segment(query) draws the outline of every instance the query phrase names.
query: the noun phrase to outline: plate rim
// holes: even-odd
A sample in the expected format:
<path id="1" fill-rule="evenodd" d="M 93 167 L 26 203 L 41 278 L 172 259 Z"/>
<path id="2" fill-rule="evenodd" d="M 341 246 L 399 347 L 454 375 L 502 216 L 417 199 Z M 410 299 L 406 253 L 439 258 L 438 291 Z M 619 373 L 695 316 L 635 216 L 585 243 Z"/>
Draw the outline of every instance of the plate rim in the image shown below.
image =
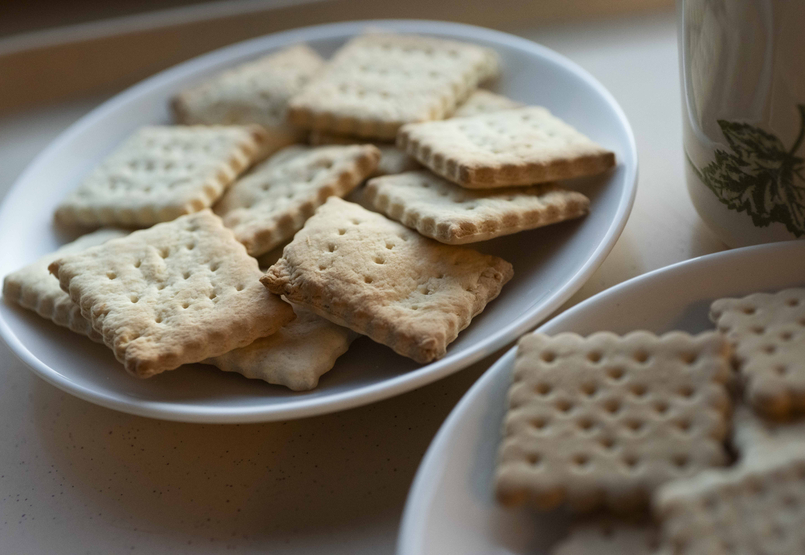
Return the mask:
<path id="1" fill-rule="evenodd" d="M 509 365 L 513 363 L 516 351 L 516 344 L 494 362 L 472 386 L 467 390 L 442 424 L 430 444 L 420 463 L 409 491 L 398 531 L 396 555 L 418 555 L 416 542 L 424 536 L 423 520 L 415 518 L 419 514 L 425 514 L 424 508 L 427 504 L 427 495 L 435 481 L 436 473 L 425 470 L 438 465 L 438 457 L 454 436 L 453 431 L 462 419 L 463 414 L 479 394 Z M 700 256 L 674 263 L 636 276 L 602 291 L 592 296 L 545 322 L 531 333 L 548 332 L 565 318 L 571 318 L 603 299 L 634 287 L 638 287 L 659 278 L 688 270 L 692 267 L 703 267 L 726 260 L 751 257 L 754 252 L 797 250 L 803 250 L 803 243 L 793 240 L 732 249 Z"/>
<path id="2" fill-rule="evenodd" d="M 633 206 L 637 189 L 638 157 L 633 130 L 621 107 L 609 91 L 588 72 L 566 57 L 533 41 L 507 33 L 467 24 L 430 20 L 399 19 L 353 21 L 307 26 L 253 38 L 220 48 L 165 69 L 136 83 L 97 106 L 63 131 L 41 152 L 34 158 L 16 180 L 3 199 L 0 214 L 0 223 L 38 168 L 86 129 L 116 110 L 123 104 L 166 79 L 176 79 L 212 64 L 218 59 L 232 56 L 235 52 L 258 53 L 298 41 L 309 40 L 312 33 L 318 38 L 332 38 L 355 34 L 367 26 L 387 27 L 397 31 L 451 36 L 456 39 L 490 41 L 524 51 L 558 64 L 588 85 L 602 98 L 614 113 L 626 138 L 624 158 L 634 160 L 633 164 L 624 166 L 624 187 L 614 217 L 594 252 L 561 287 L 547 295 L 539 310 L 524 315 L 492 334 L 460 358 L 448 362 L 444 359 L 380 382 L 325 397 L 299 400 L 289 396 L 288 401 L 263 408 L 247 407 L 213 407 L 183 406 L 168 402 L 137 400 L 98 392 L 73 381 L 41 361 L 22 344 L 4 317 L 0 313 L 0 335 L 13 353 L 35 374 L 62 390 L 92 403 L 129 414 L 173 421 L 204 423 L 245 423 L 290 420 L 337 412 L 390 398 L 434 382 L 467 367 L 494 352 L 541 322 L 576 292 L 590 277 L 611 251 L 626 225 Z"/>

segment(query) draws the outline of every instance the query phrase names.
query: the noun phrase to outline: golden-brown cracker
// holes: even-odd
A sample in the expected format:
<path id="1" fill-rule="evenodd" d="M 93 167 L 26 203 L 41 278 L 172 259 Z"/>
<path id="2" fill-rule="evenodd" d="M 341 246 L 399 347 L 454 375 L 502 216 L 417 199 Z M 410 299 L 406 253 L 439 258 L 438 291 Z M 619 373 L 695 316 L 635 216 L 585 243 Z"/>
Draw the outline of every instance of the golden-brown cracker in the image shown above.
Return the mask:
<path id="1" fill-rule="evenodd" d="M 267 135 L 260 126 L 151 126 L 141 128 L 98 165 L 90 174 L 57 208 L 56 217 L 61 223 L 88 226 L 115 225 L 126 227 L 145 227 L 210 207 L 236 178 L 256 160 Z"/>
<path id="2" fill-rule="evenodd" d="M 353 145 L 349 146 L 330 146 L 310 148 L 292 147 L 292 154 L 278 153 L 279 161 L 270 159 L 236 182 L 216 205 L 215 210 L 223 219 L 225 225 L 233 230 L 237 239 L 245 245 L 250 255 L 257 256 L 262 255 L 294 235 L 322 203 L 330 196 L 345 196 L 361 183 L 376 167 L 380 154 L 373 145 Z"/>
<path id="3" fill-rule="evenodd" d="M 582 194 L 553 184 L 485 190 L 469 190 L 454 184 L 428 171 L 418 171 L 376 178 L 369 181 L 363 193 L 377 210 L 426 236 L 447 244 L 463 244 L 482 241 L 579 217 L 589 211 L 589 199 Z"/>
<path id="4" fill-rule="evenodd" d="M 217 216 L 206 210 L 110 241 L 82 252 L 61 257 L 48 267 L 72 299 L 129 372 L 139 377 L 149 377 L 184 364 L 198 362 L 247 345 L 259 338 L 272 334 L 295 317 L 292 308 L 278 297 L 269 294 L 259 282 L 260 272 L 255 259 L 251 258 Z"/>
<path id="5" fill-rule="evenodd" d="M 469 188 L 485 188 L 533 184 L 597 174 L 615 166 L 614 155 L 541 107 L 527 107 L 474 116 L 429 122 L 407 124 L 399 130 L 396 145 L 434 172 L 459 185 Z"/>
<path id="6" fill-rule="evenodd" d="M 308 46 L 302 44 L 286 48 L 219 73 L 188 89 L 181 91 L 171 100 L 175 120 L 184 125 L 230 125 L 259 124 L 268 131 L 262 152 L 267 155 L 285 146 L 302 141 L 305 132 L 287 123 L 287 106 L 289 99 L 303 88 L 324 64 L 323 59 Z"/>
<path id="7" fill-rule="evenodd" d="M 426 238 L 383 216 L 332 196 L 305 225 L 284 250 L 282 257 L 261 280 L 273 293 L 284 295 L 292 303 L 301 305 L 337 324 L 347 327 L 421 363 L 426 363 L 443 356 L 447 346 L 500 291 L 513 274 L 511 265 L 499 258 L 463 248 L 443 245 Z"/>
<path id="8" fill-rule="evenodd" d="M 302 127 L 367 138 L 393 140 L 400 126 L 406 123 L 441 119 L 449 116 L 482 81 L 498 73 L 498 59 L 495 51 L 475 45 L 430 37 L 381 33 L 372 33 L 355 37 L 337 51 L 318 77 L 289 101 L 289 117 L 291 122 Z"/>

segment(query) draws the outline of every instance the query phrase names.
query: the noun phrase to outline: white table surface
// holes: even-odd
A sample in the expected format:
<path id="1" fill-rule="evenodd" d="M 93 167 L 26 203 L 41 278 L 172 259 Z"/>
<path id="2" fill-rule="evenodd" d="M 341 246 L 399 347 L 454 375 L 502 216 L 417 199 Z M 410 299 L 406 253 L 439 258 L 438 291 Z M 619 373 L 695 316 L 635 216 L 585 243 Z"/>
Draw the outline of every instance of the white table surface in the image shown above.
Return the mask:
<path id="1" fill-rule="evenodd" d="M 0 554 L 215 553 L 268 553 L 393 554 L 401 510 L 417 466 L 438 427 L 465 391 L 500 353 L 440 382 L 390 400 L 333 415 L 283 423 L 231 426 L 197 425 L 157 421 L 114 412 L 71 397 L 34 376 L 0 342 Z M 634 127 L 640 159 L 639 187 L 633 212 L 624 233 L 604 264 L 566 306 L 574 304 L 626 279 L 672 263 L 724 249 L 695 213 L 684 186 L 675 24 L 673 13 L 652 16 L 573 24 L 543 29 L 508 29 L 563 53 L 594 74 L 616 96 Z M 95 98 L 0 119 L 0 193 L 4 193 L 29 160 L 61 130 L 102 100 Z"/>

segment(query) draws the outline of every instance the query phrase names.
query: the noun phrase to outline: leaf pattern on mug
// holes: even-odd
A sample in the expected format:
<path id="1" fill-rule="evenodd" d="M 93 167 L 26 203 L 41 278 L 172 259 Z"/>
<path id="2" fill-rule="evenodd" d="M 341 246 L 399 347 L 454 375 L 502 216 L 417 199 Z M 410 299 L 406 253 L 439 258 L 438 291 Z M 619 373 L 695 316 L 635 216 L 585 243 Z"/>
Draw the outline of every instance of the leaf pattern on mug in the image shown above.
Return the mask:
<path id="1" fill-rule="evenodd" d="M 719 125 L 732 151 L 715 150 L 715 160 L 699 171 L 688 157 L 688 161 L 705 185 L 714 192 L 719 200 L 729 208 L 750 215 L 756 227 L 765 227 L 774 222 L 782 223 L 796 238 L 805 235 L 805 179 L 801 173 L 805 165 L 805 160 L 795 154 L 805 135 L 805 105 L 798 105 L 800 120 L 800 131 L 792 147 L 788 150 L 775 135 L 746 123 L 718 120 Z"/>

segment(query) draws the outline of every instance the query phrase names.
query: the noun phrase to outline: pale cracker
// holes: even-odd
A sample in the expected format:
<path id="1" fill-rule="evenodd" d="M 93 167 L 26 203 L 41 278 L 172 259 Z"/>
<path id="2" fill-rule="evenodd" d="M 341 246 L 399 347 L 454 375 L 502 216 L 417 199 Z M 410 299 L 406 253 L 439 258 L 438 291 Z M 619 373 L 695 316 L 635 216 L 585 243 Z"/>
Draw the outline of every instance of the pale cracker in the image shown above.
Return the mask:
<path id="1" fill-rule="evenodd" d="M 263 151 L 266 156 L 285 146 L 301 141 L 305 135 L 304 131 L 287 124 L 287 104 L 290 98 L 301 90 L 324 65 L 323 59 L 310 47 L 301 44 L 283 49 L 212 76 L 198 85 L 181 92 L 173 98 L 172 105 L 175 118 L 179 123 L 187 125 L 226 125 L 259 124 L 267 130 L 267 136 Z"/>
<path id="2" fill-rule="evenodd" d="M 314 389 L 317 385 L 320 377 L 333 368 L 336 360 L 348 350 L 350 343 L 358 336 L 354 332 L 330 322 L 308 311 L 296 308 L 296 319 L 282 327 L 278 332 L 267 337 L 258 339 L 251 344 L 205 361 L 225 371 L 239 373 L 248 378 L 263 380 L 271 384 L 282 385 L 294 391 L 305 391 Z"/>
<path id="3" fill-rule="evenodd" d="M 501 503 L 516 506 L 527 502 L 545 510 L 566 503 L 576 510 L 588 510 L 601 505 L 620 511 L 644 506 L 652 492 L 663 482 L 692 475 L 708 467 L 727 464 L 728 458 L 723 442 L 727 435 L 730 404 L 726 383 L 729 377 L 729 345 L 718 333 L 710 332 L 695 336 L 675 331 L 659 337 L 643 330 L 620 337 L 604 331 L 585 338 L 568 332 L 552 337 L 540 334 L 525 335 L 519 342 L 496 476 L 496 493 Z"/>
<path id="4" fill-rule="evenodd" d="M 533 184 L 597 174 L 615 166 L 615 156 L 541 107 L 528 107 L 488 114 L 438 121 L 409 124 L 402 127 L 397 137 L 397 146 L 439 175 L 466 188 L 485 188 Z"/>
<path id="5" fill-rule="evenodd" d="M 797 453 L 789 451 L 770 453 L 750 464 L 740 465 L 724 471 L 708 470 L 690 479 L 674 481 L 663 486 L 658 492 L 654 500 L 655 513 L 662 523 L 662 540 L 671 555 L 798 555 L 805 552 L 805 453 L 801 450 Z"/>
<path id="6" fill-rule="evenodd" d="M 466 117 L 502 111 L 503 110 L 521 108 L 526 105 L 501 95 L 482 89 L 478 89 L 471 94 L 465 102 L 458 107 L 452 116 L 453 118 L 462 117 Z"/>
<path id="7" fill-rule="evenodd" d="M 55 218 L 62 223 L 89 226 L 116 225 L 127 227 L 145 227 L 210 207 L 236 178 L 255 161 L 267 134 L 260 126 L 151 126 L 141 128 L 98 165 L 82 183 L 58 207 Z"/>
<path id="8" fill-rule="evenodd" d="M 805 288 L 783 290 L 775 294 L 757 293 L 740 299 L 730 298 L 717 300 L 711 305 L 710 318 L 734 346 L 734 358 L 745 386 L 745 396 L 753 407 L 769 416 L 782 419 L 793 413 L 805 411 Z"/>
<path id="9" fill-rule="evenodd" d="M 444 356 L 447 346 L 500 291 L 513 274 L 510 264 L 499 258 L 458 247 L 442 245 L 424 237 L 383 216 L 332 196 L 306 224 L 285 249 L 282 257 L 261 280 L 274 293 L 284 295 L 290 302 L 304 306 L 336 324 L 348 327 L 422 364 Z"/>
<path id="10" fill-rule="evenodd" d="M 770 421 L 755 413 L 746 406 L 741 406 L 736 409 L 733 418 L 733 427 L 732 442 L 739 455 L 739 463 L 744 463 L 767 457 L 770 452 L 776 452 L 786 449 L 798 449 L 805 453 L 805 419 L 782 422 L 778 421 Z"/>
<path id="11" fill-rule="evenodd" d="M 94 341 L 102 343 L 102 338 L 92 327 L 89 321 L 82 316 L 79 308 L 59 286 L 59 282 L 48 270 L 48 266 L 55 260 L 65 255 L 79 252 L 104 243 L 108 240 L 127 235 L 126 231 L 109 228 L 104 228 L 83 236 L 42 257 L 36 261 L 6 276 L 3 282 L 3 296 L 25 308 L 36 312 L 41 316 L 60 326 L 67 327 L 72 331 L 87 336 Z"/>
<path id="12" fill-rule="evenodd" d="M 289 102 L 289 117 L 291 122 L 302 127 L 383 140 L 393 140 L 401 125 L 411 122 L 426 121 L 448 117 L 483 80 L 495 76 L 498 71 L 498 58 L 494 51 L 471 44 L 422 36 L 373 33 L 359 36 L 351 40 L 335 53 L 320 75 Z"/>
<path id="13" fill-rule="evenodd" d="M 310 148 L 303 152 L 297 147 L 292 147 L 293 155 L 278 154 L 284 159 L 279 162 L 268 161 L 235 183 L 215 207 L 215 212 L 222 217 L 225 225 L 233 230 L 237 239 L 245 245 L 250 255 L 257 256 L 262 255 L 294 235 L 314 212 L 330 196 L 345 196 L 361 183 L 376 167 L 380 154 L 376 148 L 370 145 L 353 145 L 349 146 L 329 146 Z"/>
<path id="14" fill-rule="evenodd" d="M 622 521 L 611 518 L 600 517 L 595 519 L 574 523 L 567 538 L 554 545 L 550 551 L 550 555 L 654 555 L 659 545 L 658 530 L 649 522 Z"/>
<path id="15" fill-rule="evenodd" d="M 582 194 L 553 184 L 485 190 L 469 190 L 454 184 L 428 171 L 418 171 L 372 179 L 367 184 L 364 194 L 377 210 L 426 236 L 447 244 L 463 244 L 482 241 L 567 220 L 585 215 L 589 209 L 589 200 Z"/>
<path id="16" fill-rule="evenodd" d="M 377 167 L 370 177 L 399 174 L 408 171 L 418 170 L 422 167 L 417 161 L 396 147 L 393 143 L 373 142 L 374 146 L 377 147 L 381 154 Z M 310 134 L 308 140 L 311 145 L 335 145 L 364 144 L 366 141 L 359 138 L 342 135 L 338 135 L 314 130 Z"/>
<path id="17" fill-rule="evenodd" d="M 89 320 L 128 371 L 139 377 L 148 377 L 184 364 L 198 362 L 247 345 L 259 338 L 272 334 L 295 317 L 292 308 L 278 297 L 269 294 L 258 282 L 261 273 L 255 262 L 216 215 L 207 210 L 116 239 L 83 252 L 62 257 L 50 265 L 49 270 L 59 278 L 61 286 L 80 307 L 82 315 Z"/>

